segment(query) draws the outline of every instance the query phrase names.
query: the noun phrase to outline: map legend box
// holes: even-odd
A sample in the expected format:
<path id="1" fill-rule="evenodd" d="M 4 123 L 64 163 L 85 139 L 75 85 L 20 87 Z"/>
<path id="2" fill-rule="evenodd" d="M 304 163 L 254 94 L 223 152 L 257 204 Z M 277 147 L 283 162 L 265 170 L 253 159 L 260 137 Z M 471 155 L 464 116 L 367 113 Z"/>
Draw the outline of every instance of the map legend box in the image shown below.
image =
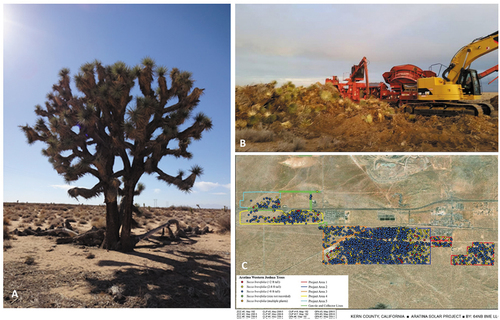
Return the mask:
<path id="1" fill-rule="evenodd" d="M 280 309 L 291 308 L 295 309 L 302 308 L 348 308 L 348 275 L 342 275 L 316 276 L 308 275 L 241 275 L 237 277 L 237 286 L 239 290 L 237 302 L 237 308 L 263 309 L 279 308 Z"/>

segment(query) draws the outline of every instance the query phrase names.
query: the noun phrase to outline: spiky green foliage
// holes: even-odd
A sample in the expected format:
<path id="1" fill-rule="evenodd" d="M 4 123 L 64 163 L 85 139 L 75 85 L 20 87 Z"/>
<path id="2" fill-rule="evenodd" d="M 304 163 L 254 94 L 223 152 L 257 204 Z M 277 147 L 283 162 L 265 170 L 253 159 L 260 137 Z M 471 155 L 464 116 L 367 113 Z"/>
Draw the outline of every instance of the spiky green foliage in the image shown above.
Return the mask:
<path id="1" fill-rule="evenodd" d="M 187 149 L 192 139 L 199 140 L 203 131 L 211 129 L 212 125 L 211 119 L 201 113 L 191 119 L 192 123 L 181 131 L 179 126 L 190 120 L 193 109 L 198 105 L 203 89 L 193 88 L 194 83 L 189 72 L 181 71 L 175 68 L 169 73 L 171 86 L 167 87 L 167 69 L 163 67 L 156 67 L 154 60 L 146 56 L 142 61 L 141 65 L 131 68 L 121 61 L 109 66 L 103 66 L 99 60 L 82 65 L 78 74 L 74 78 L 76 87 L 83 95 L 74 95 L 70 86 L 69 69 L 62 69 L 59 74 L 60 78 L 59 83 L 53 86 L 44 107 L 37 105 L 34 110 L 39 117 L 35 126 L 21 126 L 30 144 L 36 141 L 43 141 L 48 146 L 41 152 L 48 157 L 54 168 L 68 182 L 75 181 L 87 174 L 95 176 L 98 180 L 97 184 L 90 189 L 74 188 L 69 191 L 70 196 L 89 198 L 104 193 L 106 202 L 115 202 L 118 194 L 123 195 L 120 210 L 124 217 L 123 222 L 127 224 L 133 209 L 133 197 L 144 190 L 144 185 L 137 183 L 144 173 L 155 174 L 159 179 L 188 192 L 194 184 L 195 178 L 201 174 L 201 168 L 195 166 L 188 177 L 168 175 L 158 165 L 163 156 L 171 155 L 178 157 L 191 158 L 192 154 Z M 129 94 L 137 81 L 142 95 L 134 98 Z M 123 169 L 117 172 L 112 171 L 116 160 L 123 162 Z M 130 226 L 122 225 L 126 233 Z M 123 182 L 123 186 L 120 190 L 119 177 Z M 175 103 L 168 104 L 172 99 Z"/>

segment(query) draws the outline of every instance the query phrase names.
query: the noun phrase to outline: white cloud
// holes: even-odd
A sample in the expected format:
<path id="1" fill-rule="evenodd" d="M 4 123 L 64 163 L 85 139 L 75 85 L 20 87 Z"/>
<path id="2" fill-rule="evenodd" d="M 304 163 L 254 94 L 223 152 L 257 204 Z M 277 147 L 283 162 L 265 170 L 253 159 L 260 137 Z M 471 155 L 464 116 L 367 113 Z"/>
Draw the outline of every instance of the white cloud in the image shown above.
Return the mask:
<path id="1" fill-rule="evenodd" d="M 195 182 L 194 187 L 204 192 L 212 190 L 216 188 L 221 187 L 230 189 L 231 184 L 220 184 L 216 182 L 201 181 L 199 182 Z"/>
<path id="2" fill-rule="evenodd" d="M 221 192 L 217 193 L 210 193 L 213 195 L 227 195 L 227 193 Z"/>
<path id="3" fill-rule="evenodd" d="M 161 191 L 161 189 L 154 189 L 154 193 L 159 194 Z"/>
<path id="4" fill-rule="evenodd" d="M 68 190 L 70 189 L 75 187 L 74 186 L 66 185 L 52 185 L 50 186 L 57 189 L 61 189 Z"/>
<path id="5" fill-rule="evenodd" d="M 235 41 L 236 57 L 236 85 L 243 85 L 269 82 L 275 79 L 281 85 L 285 79 L 290 79 L 295 85 L 310 85 L 318 80 L 324 84 L 324 79 L 333 75 L 342 76 L 344 72 L 349 75 L 351 66 L 358 63 L 364 55 L 371 63 L 368 68 L 371 82 L 384 82 L 382 74 L 398 64 L 413 64 L 425 70 L 435 63 L 442 63 L 447 65 L 457 50 L 474 39 L 485 36 L 498 29 L 498 8 L 497 4 L 477 5 L 396 5 L 392 4 L 356 5 L 236 5 L 236 37 Z M 475 61 L 473 68 L 482 71 L 498 63 L 498 54 L 490 54 Z M 447 25 L 452 32 L 443 31 L 442 25 Z M 350 25 L 338 33 L 339 26 Z M 477 17 L 481 17 L 481 23 L 477 23 Z"/>

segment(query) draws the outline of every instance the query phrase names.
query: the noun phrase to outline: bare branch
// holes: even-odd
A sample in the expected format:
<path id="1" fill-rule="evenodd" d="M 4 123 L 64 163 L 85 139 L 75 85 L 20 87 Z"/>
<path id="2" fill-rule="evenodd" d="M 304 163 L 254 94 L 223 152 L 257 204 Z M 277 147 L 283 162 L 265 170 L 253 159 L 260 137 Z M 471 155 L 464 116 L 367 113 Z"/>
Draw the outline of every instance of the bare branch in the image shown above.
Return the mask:
<path id="1" fill-rule="evenodd" d="M 158 175 L 158 179 L 174 185 L 178 188 L 183 191 L 189 192 L 193 186 L 197 175 L 194 172 L 185 179 L 182 179 L 181 176 L 174 177 L 165 173 L 160 169 L 158 168 L 157 167 L 155 171 Z"/>

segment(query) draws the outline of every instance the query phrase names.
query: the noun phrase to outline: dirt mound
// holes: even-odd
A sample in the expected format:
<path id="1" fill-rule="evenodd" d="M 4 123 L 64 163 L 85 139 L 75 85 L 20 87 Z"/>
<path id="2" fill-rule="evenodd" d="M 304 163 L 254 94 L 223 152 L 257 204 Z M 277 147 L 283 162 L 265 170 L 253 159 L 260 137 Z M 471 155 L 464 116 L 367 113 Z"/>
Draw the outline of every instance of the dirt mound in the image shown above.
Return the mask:
<path id="1" fill-rule="evenodd" d="M 490 99 L 490 102 L 494 109 L 497 110 L 498 110 L 498 95 L 494 96 L 494 97 Z"/>
<path id="2" fill-rule="evenodd" d="M 308 87 L 296 87 L 290 82 L 279 88 L 275 88 L 276 83 L 271 83 L 236 88 L 236 118 L 237 138 L 242 137 L 241 133 L 245 132 L 251 142 L 251 136 L 256 136 L 259 131 L 268 133 L 266 143 L 273 139 L 275 143 L 281 139 L 289 142 L 291 150 L 284 150 L 280 145 L 265 151 L 298 151 L 302 145 L 302 151 L 420 151 L 431 152 L 454 151 L 498 151 L 498 119 L 485 116 L 475 117 L 468 115 L 451 117 L 423 116 L 408 114 L 377 99 L 363 100 L 358 104 L 348 99 L 342 99 L 336 89 L 329 85 L 315 84 Z M 298 143 L 293 137 L 298 137 L 308 139 L 307 143 Z M 250 151 L 262 151 L 253 143 Z M 491 102 L 498 110 L 498 101 L 494 97 Z M 249 151 L 250 149 L 241 148 L 236 151 Z"/>

